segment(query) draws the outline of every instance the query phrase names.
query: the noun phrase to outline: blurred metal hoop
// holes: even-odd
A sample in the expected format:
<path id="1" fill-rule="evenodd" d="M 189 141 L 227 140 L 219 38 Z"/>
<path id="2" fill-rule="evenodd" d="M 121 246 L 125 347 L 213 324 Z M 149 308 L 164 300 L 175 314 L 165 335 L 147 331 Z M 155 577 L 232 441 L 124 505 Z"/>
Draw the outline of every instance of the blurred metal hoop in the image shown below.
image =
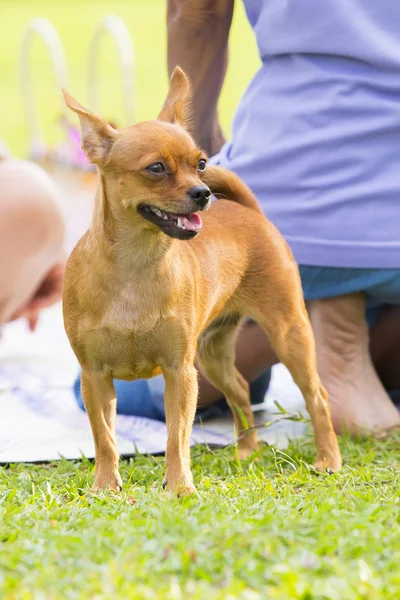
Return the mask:
<path id="1" fill-rule="evenodd" d="M 20 74 L 25 114 L 30 138 L 31 151 L 34 155 L 43 152 L 46 148 L 43 135 L 40 126 L 34 102 L 31 72 L 30 55 L 31 44 L 36 35 L 43 40 L 48 51 L 51 61 L 60 99 L 61 114 L 65 114 L 65 107 L 61 90 L 68 87 L 68 74 L 66 57 L 63 45 L 55 27 L 48 20 L 38 17 L 29 22 L 23 35 L 20 59 Z"/>
<path id="2" fill-rule="evenodd" d="M 125 125 L 134 124 L 136 115 L 135 82 L 135 70 L 136 66 L 134 46 L 130 33 L 124 22 L 120 17 L 113 15 L 108 15 L 101 20 L 94 33 L 89 46 L 88 71 L 88 96 L 90 109 L 96 112 L 100 112 L 99 105 L 98 72 L 98 60 L 100 45 L 105 34 L 110 33 L 117 45 L 122 74 L 123 97 L 126 121 Z"/>

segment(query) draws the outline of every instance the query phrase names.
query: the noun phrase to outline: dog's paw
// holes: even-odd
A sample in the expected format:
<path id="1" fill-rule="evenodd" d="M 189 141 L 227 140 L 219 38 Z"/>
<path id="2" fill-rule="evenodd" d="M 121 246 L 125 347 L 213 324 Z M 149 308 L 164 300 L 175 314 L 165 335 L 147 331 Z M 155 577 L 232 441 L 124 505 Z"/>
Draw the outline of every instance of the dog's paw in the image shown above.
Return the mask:
<path id="1" fill-rule="evenodd" d="M 260 447 L 259 442 L 257 438 L 253 439 L 249 437 L 243 439 L 239 441 L 238 446 L 238 455 L 240 460 L 245 460 L 251 457 L 254 453 L 258 451 Z M 255 460 L 259 460 L 256 457 Z"/>
<path id="2" fill-rule="evenodd" d="M 165 476 L 162 483 L 163 489 L 175 493 L 179 497 L 183 496 L 187 496 L 197 494 L 197 491 L 194 485 L 191 477 L 186 477 L 182 476 L 184 477 L 168 478 L 168 480 Z"/>
<path id="3" fill-rule="evenodd" d="M 91 489 L 92 492 L 107 491 L 113 491 L 117 492 L 121 491 L 122 487 L 122 480 L 120 475 L 118 471 L 114 471 L 110 472 L 96 472 L 95 479 L 94 483 Z"/>
<path id="4" fill-rule="evenodd" d="M 339 456 L 335 456 L 328 459 L 321 459 L 316 461 L 313 466 L 315 470 L 321 473 L 327 473 L 331 474 L 337 472 L 341 469 L 342 465 L 342 460 L 340 454 Z"/>

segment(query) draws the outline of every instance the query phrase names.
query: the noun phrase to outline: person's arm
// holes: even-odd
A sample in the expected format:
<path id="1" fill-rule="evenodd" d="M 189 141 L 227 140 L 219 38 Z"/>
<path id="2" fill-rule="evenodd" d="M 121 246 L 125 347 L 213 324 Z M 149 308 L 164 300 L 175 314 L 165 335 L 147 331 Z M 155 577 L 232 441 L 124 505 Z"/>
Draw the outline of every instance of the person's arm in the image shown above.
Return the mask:
<path id="1" fill-rule="evenodd" d="M 190 79 L 193 93 L 193 109 L 192 132 L 198 144 L 211 155 L 216 154 L 225 140 L 219 124 L 217 112 L 217 105 L 224 79 L 228 61 L 228 41 L 233 11 L 234 0 L 168 0 L 167 19 L 168 43 L 167 41 L 169 75 L 178 64 L 183 69 Z"/>

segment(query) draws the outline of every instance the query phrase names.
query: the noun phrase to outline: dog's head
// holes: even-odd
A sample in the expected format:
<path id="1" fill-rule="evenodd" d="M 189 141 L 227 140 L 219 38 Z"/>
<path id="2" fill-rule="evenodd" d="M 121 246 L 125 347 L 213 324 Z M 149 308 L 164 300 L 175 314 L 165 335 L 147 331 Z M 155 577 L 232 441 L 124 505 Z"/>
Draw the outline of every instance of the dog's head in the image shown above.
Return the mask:
<path id="1" fill-rule="evenodd" d="M 65 91 L 65 103 L 79 116 L 82 133 L 82 148 L 89 161 L 97 165 L 104 178 L 113 189 L 113 202 L 119 202 L 124 209 L 135 212 L 141 217 L 140 224 L 144 227 L 157 229 L 174 238 L 189 239 L 197 235 L 202 224 L 199 212 L 208 208 L 211 201 L 211 192 L 202 179 L 206 170 L 207 156 L 197 146 L 187 130 L 190 99 L 190 84 L 182 70 L 177 67 L 172 75 L 168 94 L 158 118 L 154 121 L 143 122 L 123 129 L 115 129 L 103 119 L 84 108 Z"/>

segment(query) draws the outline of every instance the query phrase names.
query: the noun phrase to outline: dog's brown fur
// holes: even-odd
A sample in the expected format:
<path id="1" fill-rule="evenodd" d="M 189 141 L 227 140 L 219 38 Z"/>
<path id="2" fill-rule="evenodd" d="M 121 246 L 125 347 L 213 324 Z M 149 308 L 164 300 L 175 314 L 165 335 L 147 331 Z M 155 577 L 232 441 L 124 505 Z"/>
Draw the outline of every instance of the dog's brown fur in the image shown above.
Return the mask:
<path id="1" fill-rule="evenodd" d="M 194 364 L 196 359 L 207 377 L 227 399 L 232 409 L 239 438 L 240 457 L 248 457 L 258 446 L 249 399 L 248 384 L 235 367 L 234 346 L 241 318 L 248 314 L 265 329 L 280 360 L 287 366 L 305 398 L 315 431 L 318 469 L 337 471 L 341 465 L 341 456 L 331 422 L 327 396 L 317 373 L 314 338 L 305 307 L 297 267 L 282 236 L 262 214 L 254 196 L 238 177 L 220 167 L 209 167 L 204 174 L 197 172 L 198 161 L 204 155 L 185 129 L 190 83 L 178 67 L 172 76 L 169 94 L 158 119 L 118 130 L 85 109 L 65 92 L 66 103 L 80 117 L 84 152 L 98 166 L 100 179 L 92 225 L 74 249 L 68 261 L 64 290 L 64 321 L 69 340 L 82 368 L 82 394 L 93 432 L 96 451 L 95 489 L 118 489 L 121 485 L 115 436 L 116 401 L 112 378 L 130 380 L 163 374 L 166 382 L 165 405 L 168 436 L 166 459 L 166 480 L 169 488 L 179 493 L 193 493 L 189 443 L 198 395 L 197 373 Z M 186 192 L 194 186 L 204 186 L 206 182 L 217 196 L 231 199 L 217 199 L 203 217 L 203 230 L 191 241 L 171 238 L 142 216 L 137 209 L 143 202 L 172 213 L 187 214 L 200 210 Z M 160 177 L 148 174 L 146 167 L 157 160 L 167 164 L 169 173 Z"/>

